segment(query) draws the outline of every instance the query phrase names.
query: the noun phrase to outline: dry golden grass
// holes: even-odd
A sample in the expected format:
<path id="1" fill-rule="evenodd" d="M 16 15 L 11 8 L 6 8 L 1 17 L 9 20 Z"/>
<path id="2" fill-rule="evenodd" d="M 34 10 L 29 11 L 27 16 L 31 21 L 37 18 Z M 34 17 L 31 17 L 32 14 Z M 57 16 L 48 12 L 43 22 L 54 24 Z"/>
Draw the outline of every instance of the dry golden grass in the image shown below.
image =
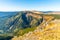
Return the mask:
<path id="1" fill-rule="evenodd" d="M 53 19 L 55 17 L 51 16 L 43 16 L 43 18 L 47 21 L 49 21 Z"/>

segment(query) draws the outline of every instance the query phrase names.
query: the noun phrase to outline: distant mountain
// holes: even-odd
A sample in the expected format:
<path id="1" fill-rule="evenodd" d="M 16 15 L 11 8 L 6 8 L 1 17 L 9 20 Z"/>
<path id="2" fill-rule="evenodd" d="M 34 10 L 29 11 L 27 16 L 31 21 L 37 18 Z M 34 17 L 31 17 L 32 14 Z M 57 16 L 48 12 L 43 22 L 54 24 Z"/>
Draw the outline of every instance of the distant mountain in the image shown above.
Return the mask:
<path id="1" fill-rule="evenodd" d="M 60 14 L 60 11 L 50 11 L 52 12 L 48 12 L 48 14 Z"/>

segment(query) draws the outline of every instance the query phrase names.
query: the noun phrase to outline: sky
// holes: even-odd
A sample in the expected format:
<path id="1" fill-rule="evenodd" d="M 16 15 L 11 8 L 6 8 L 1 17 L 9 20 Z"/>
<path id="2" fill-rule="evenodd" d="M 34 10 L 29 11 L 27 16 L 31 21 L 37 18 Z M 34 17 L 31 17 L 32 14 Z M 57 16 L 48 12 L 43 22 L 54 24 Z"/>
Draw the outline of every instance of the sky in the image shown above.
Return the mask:
<path id="1" fill-rule="evenodd" d="M 0 11 L 21 11 L 28 10 L 32 10 L 45 11 L 60 11 L 60 0 L 0 0 Z"/>

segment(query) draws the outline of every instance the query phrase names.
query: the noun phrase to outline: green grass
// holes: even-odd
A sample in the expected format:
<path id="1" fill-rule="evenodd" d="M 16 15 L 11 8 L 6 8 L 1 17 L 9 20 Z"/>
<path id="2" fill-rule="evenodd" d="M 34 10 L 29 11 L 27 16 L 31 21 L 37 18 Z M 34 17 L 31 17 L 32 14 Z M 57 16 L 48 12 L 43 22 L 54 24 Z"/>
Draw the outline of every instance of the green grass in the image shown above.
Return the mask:
<path id="1" fill-rule="evenodd" d="M 28 28 L 22 29 L 20 30 L 15 33 L 16 36 L 20 36 L 25 35 L 23 34 L 30 32 L 28 31 L 33 31 L 37 28 L 35 27 L 30 27 L 32 28 Z"/>

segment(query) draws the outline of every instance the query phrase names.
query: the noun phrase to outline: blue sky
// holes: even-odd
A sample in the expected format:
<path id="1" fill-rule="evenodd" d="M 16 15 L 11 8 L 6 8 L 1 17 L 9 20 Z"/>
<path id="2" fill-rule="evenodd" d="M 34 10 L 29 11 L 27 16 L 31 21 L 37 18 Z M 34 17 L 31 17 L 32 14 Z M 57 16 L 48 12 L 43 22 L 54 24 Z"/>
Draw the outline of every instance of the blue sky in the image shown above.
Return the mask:
<path id="1" fill-rule="evenodd" d="M 60 0 L 0 0 L 0 11 L 17 11 L 28 10 L 32 10 L 45 11 L 60 11 Z"/>

